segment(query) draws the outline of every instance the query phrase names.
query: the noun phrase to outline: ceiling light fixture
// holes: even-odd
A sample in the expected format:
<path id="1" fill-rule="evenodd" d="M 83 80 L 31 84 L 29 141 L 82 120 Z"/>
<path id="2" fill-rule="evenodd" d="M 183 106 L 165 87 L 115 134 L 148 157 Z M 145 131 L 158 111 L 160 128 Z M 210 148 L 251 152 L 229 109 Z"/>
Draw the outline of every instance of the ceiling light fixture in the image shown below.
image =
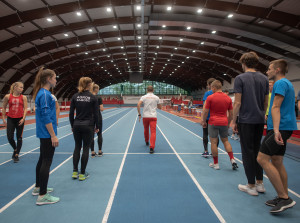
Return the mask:
<path id="1" fill-rule="evenodd" d="M 197 13 L 200 13 L 198 14 L 202 13 L 203 9 L 199 9 L 198 8 Z"/>
<path id="2" fill-rule="evenodd" d="M 190 25 L 188 28 L 187 26 L 187 30 L 190 30 L 191 29 Z"/>
<path id="3" fill-rule="evenodd" d="M 87 31 L 91 32 L 94 30 L 90 29 Z"/>
<path id="4" fill-rule="evenodd" d="M 81 45 L 77 44 L 75 45 L 78 47 Z"/>
<path id="5" fill-rule="evenodd" d="M 77 12 L 77 14 L 76 12 L 77 16 L 82 16 L 81 12 Z"/>
<path id="6" fill-rule="evenodd" d="M 49 22 L 50 22 L 54 21 L 50 18 L 47 18 L 48 23 Z"/>
<path id="7" fill-rule="evenodd" d="M 171 5 L 170 7 L 169 5 L 167 8 L 167 11 L 171 11 L 172 9 Z"/>
<path id="8" fill-rule="evenodd" d="M 183 39 L 180 39 L 180 41 L 183 41 Z"/>
<path id="9" fill-rule="evenodd" d="M 201 45 L 204 45 L 204 42 L 201 42 Z"/>
<path id="10" fill-rule="evenodd" d="M 115 29 L 118 27 L 115 25 L 112 27 Z"/>
<path id="11" fill-rule="evenodd" d="M 230 14 L 226 17 L 231 18 L 233 17 L 233 14 Z"/>
<path id="12" fill-rule="evenodd" d="M 215 34 L 217 32 L 214 30 L 210 33 Z"/>
<path id="13" fill-rule="evenodd" d="M 112 10 L 112 9 L 108 7 L 106 10 L 107 12 L 111 12 Z"/>
<path id="14" fill-rule="evenodd" d="M 68 34 L 64 34 L 64 36 L 68 37 L 69 35 Z"/>
<path id="15" fill-rule="evenodd" d="M 163 28 L 166 28 L 166 25 L 162 25 Z"/>

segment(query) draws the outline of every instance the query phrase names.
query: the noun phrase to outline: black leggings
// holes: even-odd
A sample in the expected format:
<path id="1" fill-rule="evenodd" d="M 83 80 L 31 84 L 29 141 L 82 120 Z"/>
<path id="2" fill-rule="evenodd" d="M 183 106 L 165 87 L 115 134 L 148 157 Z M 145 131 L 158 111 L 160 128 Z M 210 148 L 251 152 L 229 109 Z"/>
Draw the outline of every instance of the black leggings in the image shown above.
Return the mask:
<path id="1" fill-rule="evenodd" d="M 255 184 L 255 180 L 263 180 L 263 171 L 262 167 L 258 164 L 257 160 L 257 156 L 261 145 L 261 140 L 263 133 L 264 128 L 264 124 L 253 124 L 239 123 L 238 126 L 238 130 L 240 134 L 240 141 L 242 154 L 242 158 L 245 172 L 249 184 Z"/>
<path id="2" fill-rule="evenodd" d="M 102 146 L 103 142 L 102 132 L 99 131 L 97 134 L 98 138 L 97 136 L 98 146 L 99 151 L 102 150 Z M 94 140 L 92 137 L 91 146 L 91 151 L 94 151 Z"/>
<path id="3" fill-rule="evenodd" d="M 206 120 L 207 126 L 206 128 L 203 128 L 203 144 L 205 152 L 209 151 L 208 150 L 208 120 Z M 218 137 L 217 148 L 219 144 L 219 139 Z"/>
<path id="4" fill-rule="evenodd" d="M 40 138 L 40 155 L 36 168 L 36 187 L 40 187 L 40 192 L 38 194 L 43 195 L 47 193 L 47 188 L 49 176 L 50 166 L 51 168 L 52 160 L 54 155 L 55 149 L 56 148 L 52 146 L 52 143 L 51 138 Z"/>
<path id="5" fill-rule="evenodd" d="M 7 136 L 8 140 L 14 151 L 14 154 L 19 154 L 20 151 L 22 146 L 22 136 L 24 127 L 24 123 L 21 125 L 19 125 L 19 123 L 22 118 L 13 118 L 7 117 Z M 16 128 L 16 131 L 17 145 L 14 139 L 14 134 Z"/>
<path id="6" fill-rule="evenodd" d="M 83 150 L 81 158 L 81 174 L 85 174 L 85 170 L 88 162 L 89 154 L 89 149 L 93 138 L 94 128 L 93 126 L 75 125 L 73 127 L 73 134 L 75 142 L 75 147 L 73 155 L 73 170 L 74 172 L 78 172 L 78 166 L 80 158 L 80 153 L 83 142 Z"/>

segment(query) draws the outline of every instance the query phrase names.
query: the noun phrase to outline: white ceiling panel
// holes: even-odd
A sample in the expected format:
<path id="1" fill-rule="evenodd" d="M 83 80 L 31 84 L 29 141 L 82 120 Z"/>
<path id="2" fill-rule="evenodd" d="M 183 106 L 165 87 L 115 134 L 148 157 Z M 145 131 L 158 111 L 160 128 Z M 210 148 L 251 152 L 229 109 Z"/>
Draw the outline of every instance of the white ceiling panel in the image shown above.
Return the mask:
<path id="1" fill-rule="evenodd" d="M 0 54 L 0 63 L 2 63 L 7 60 L 13 56 L 14 56 L 14 53 L 7 51 L 6 51 Z"/>
<path id="2" fill-rule="evenodd" d="M 243 0 L 242 3 L 242 4 L 256 6 L 266 8 L 270 8 L 273 4 L 277 2 L 279 0 L 262 0 L 264 1 L 260 0 Z"/>
<path id="3" fill-rule="evenodd" d="M 1 76 L 0 77 L 0 81 L 4 81 L 5 82 L 9 80 L 16 72 L 16 70 L 14 69 L 10 69 L 8 70 Z"/>
<path id="4" fill-rule="evenodd" d="M 55 16 L 48 16 L 46 17 L 41 19 L 37 19 L 33 21 L 39 26 L 43 28 L 48 28 L 50 27 L 63 25 L 63 24 L 60 19 L 59 19 Z M 51 22 L 47 21 L 47 19 L 51 19 L 53 21 Z"/>
<path id="5" fill-rule="evenodd" d="M 93 34 L 97 33 L 97 32 L 94 27 L 89 28 L 83 29 L 82 29 L 74 31 L 77 35 L 81 36 L 86 35 Z M 89 31 L 91 28 L 91 32 Z"/>
<path id="6" fill-rule="evenodd" d="M 120 24 L 120 30 L 133 30 L 134 28 L 133 24 Z M 137 27 L 136 27 L 136 29 L 141 29 Z"/>
<path id="7" fill-rule="evenodd" d="M 22 23 L 22 26 L 18 25 L 17 26 L 13 26 L 9 28 L 8 29 L 13 32 L 19 35 L 21 35 L 25 33 L 35 31 L 39 29 L 36 26 L 29 22 L 25 22 L 27 23 Z"/>
<path id="8" fill-rule="evenodd" d="M 28 49 L 34 46 L 30 43 L 26 43 L 26 44 L 21 45 L 18 47 L 12 48 L 12 52 L 13 51 L 18 53 Z"/>
<path id="9" fill-rule="evenodd" d="M 61 14 L 60 16 L 67 24 L 76 23 L 80 22 L 87 21 L 89 20 L 86 14 L 83 10 L 77 10 L 79 11 L 70 12 L 72 13 Z M 77 13 L 80 13 L 81 15 L 82 16 L 78 16 Z"/>
<path id="10" fill-rule="evenodd" d="M 76 36 L 71 32 L 65 32 L 63 33 L 53 35 L 54 38 L 59 40 L 71 38 Z M 65 36 L 66 33 L 68 36 Z"/>
<path id="11" fill-rule="evenodd" d="M 27 81 L 31 76 L 33 74 L 28 73 L 24 75 L 23 75 L 20 80 L 20 82 L 24 82 L 23 83 Z"/>
<path id="12" fill-rule="evenodd" d="M 72 2 L 76 2 L 73 0 L 52 0 L 48 1 L 50 0 L 46 1 L 51 5 L 56 5 L 68 3 Z"/>
<path id="13" fill-rule="evenodd" d="M 41 53 L 32 57 L 30 58 L 34 60 L 35 60 L 43 57 L 49 54 L 47 53 L 49 52 L 45 52 Z"/>
<path id="14" fill-rule="evenodd" d="M 118 26 L 116 27 L 118 28 L 113 28 L 113 25 L 107 25 L 105 26 L 98 26 L 97 29 L 101 32 L 108 32 L 119 31 Z"/>
<path id="15" fill-rule="evenodd" d="M 93 9 L 88 9 L 87 11 L 91 18 L 94 19 L 113 18 L 114 16 L 114 15 L 113 11 L 109 12 L 107 12 L 106 8 L 95 8 Z"/>
<path id="16" fill-rule="evenodd" d="M 46 5 L 40 0 L 11 0 L 7 1 L 13 6 L 20 11 L 25 11 L 35 9 L 46 7 Z"/>
<path id="17" fill-rule="evenodd" d="M 280 3 L 280 4 L 275 7 L 276 10 L 282 11 L 288 13 L 294 14 L 298 16 L 300 16 L 300 9 L 299 0 L 284 0 L 284 1 Z"/>
<path id="18" fill-rule="evenodd" d="M 13 68 L 18 69 L 19 69 L 31 62 L 31 60 L 29 59 L 25 59 L 27 60 L 24 60 L 17 64 L 15 64 Z"/>
<path id="19" fill-rule="evenodd" d="M 49 42 L 54 41 L 51 37 L 48 36 L 41 39 L 38 39 L 31 42 L 34 43 L 36 45 L 41 45 Z"/>
<path id="20" fill-rule="evenodd" d="M 5 30 L 0 30 L 0 40 L 1 42 L 11 38 L 15 36 L 14 35 L 10 33 Z"/>
<path id="21" fill-rule="evenodd" d="M 10 15 L 15 13 L 15 11 L 10 8 L 6 5 L 4 3 L 0 2 L 0 10 L 1 16 L 5 16 Z"/>
<path id="22" fill-rule="evenodd" d="M 132 16 L 132 13 L 131 6 L 117 6 L 119 7 L 114 7 L 115 11 L 116 11 L 117 17 L 128 17 Z"/>

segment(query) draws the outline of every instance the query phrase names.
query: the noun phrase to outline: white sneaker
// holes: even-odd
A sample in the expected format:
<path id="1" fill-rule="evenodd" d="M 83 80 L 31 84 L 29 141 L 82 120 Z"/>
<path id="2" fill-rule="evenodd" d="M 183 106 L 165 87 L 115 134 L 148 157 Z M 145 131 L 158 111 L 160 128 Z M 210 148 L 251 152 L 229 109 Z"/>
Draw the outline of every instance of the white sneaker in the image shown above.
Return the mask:
<path id="1" fill-rule="evenodd" d="M 257 193 L 256 187 L 250 188 L 248 184 L 246 185 L 239 184 L 238 187 L 239 190 L 247 193 L 250 195 L 254 196 L 258 196 L 258 191 Z"/>
<path id="2" fill-rule="evenodd" d="M 214 168 L 215 170 L 219 170 L 220 168 L 219 169 L 219 164 L 217 163 L 218 164 L 210 163 L 209 166 L 210 167 Z"/>
<path id="3" fill-rule="evenodd" d="M 257 192 L 264 193 L 266 191 L 263 183 L 260 184 L 256 183 L 256 188 Z"/>

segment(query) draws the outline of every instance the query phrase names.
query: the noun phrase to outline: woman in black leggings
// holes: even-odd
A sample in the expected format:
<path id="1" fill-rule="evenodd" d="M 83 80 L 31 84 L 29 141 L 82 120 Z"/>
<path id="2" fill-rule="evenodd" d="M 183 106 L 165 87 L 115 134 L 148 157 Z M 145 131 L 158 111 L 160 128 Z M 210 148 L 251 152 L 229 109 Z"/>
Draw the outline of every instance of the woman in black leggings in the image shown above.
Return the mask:
<path id="1" fill-rule="evenodd" d="M 60 199 L 57 197 L 51 196 L 49 193 L 53 191 L 53 188 L 47 188 L 49 176 L 49 173 L 55 151 L 55 147 L 58 147 L 59 142 L 57 136 L 57 127 L 56 116 L 55 101 L 51 94 L 50 89 L 56 85 L 56 75 L 54 71 L 49 69 L 44 69 L 42 67 L 36 76 L 34 84 L 33 93 L 33 98 L 35 101 L 36 123 L 36 134 L 40 141 L 40 156 L 36 168 L 36 184 L 34 190 L 32 191 L 32 195 L 39 195 L 36 202 L 37 205 L 52 204 L 58 202 Z"/>
<path id="2" fill-rule="evenodd" d="M 103 142 L 102 131 L 102 117 L 101 113 L 104 109 L 102 99 L 100 95 L 97 95 L 97 94 L 99 91 L 99 85 L 95 84 L 93 84 L 92 93 L 97 99 L 98 105 L 100 110 L 99 111 L 99 132 L 97 133 L 98 149 L 98 155 L 99 157 L 103 156 L 102 147 Z M 95 151 L 94 150 L 94 139 L 92 139 L 91 146 L 91 156 L 93 159 L 96 155 Z"/>
<path id="3" fill-rule="evenodd" d="M 96 97 L 90 92 L 92 86 L 92 82 L 91 78 L 86 77 L 82 77 L 79 81 L 79 92 L 73 96 L 71 101 L 69 118 L 72 129 L 75 142 L 75 147 L 73 155 L 73 171 L 72 178 L 75 179 L 79 178 L 80 182 L 84 180 L 90 175 L 85 171 L 88 162 L 89 154 L 89 149 L 93 138 L 94 130 L 97 134 L 99 131 L 99 109 Z M 83 145 L 83 151 L 81 159 L 81 170 L 79 175 L 78 173 L 78 166 L 80 158 L 80 154 L 82 143 Z M 74 112 L 76 109 L 76 117 L 74 121 Z M 96 128 L 94 127 L 96 123 Z"/>
<path id="4" fill-rule="evenodd" d="M 14 151 L 12 157 L 15 163 L 19 161 L 19 155 L 22 145 L 22 137 L 27 110 L 27 97 L 22 94 L 24 87 L 22 82 L 16 82 L 11 85 L 10 94 L 5 95 L 3 102 L 2 116 L 3 122 L 7 127 L 7 136 L 8 140 Z M 7 124 L 5 120 L 6 116 L 6 110 L 7 104 L 9 107 L 9 111 L 7 115 Z M 14 137 L 14 133 L 16 129 L 16 133 L 17 143 L 15 142 Z"/>

